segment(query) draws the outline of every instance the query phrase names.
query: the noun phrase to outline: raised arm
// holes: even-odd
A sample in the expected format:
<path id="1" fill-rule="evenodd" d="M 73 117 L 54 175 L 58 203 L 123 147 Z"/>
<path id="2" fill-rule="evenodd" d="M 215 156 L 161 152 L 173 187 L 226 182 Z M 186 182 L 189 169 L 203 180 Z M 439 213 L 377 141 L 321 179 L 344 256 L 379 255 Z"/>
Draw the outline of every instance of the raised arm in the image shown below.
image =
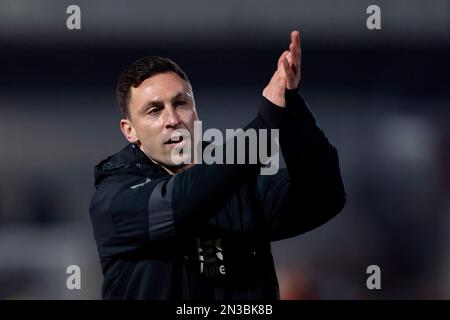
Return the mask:
<path id="1" fill-rule="evenodd" d="M 282 239 L 294 236 L 318 227 L 333 217 L 341 211 L 346 201 L 346 195 L 340 172 L 337 150 L 328 140 L 317 124 L 313 115 L 298 92 L 300 77 L 301 54 L 299 33 L 295 30 L 291 35 L 291 42 L 288 51 L 283 52 L 280 58 L 277 71 L 279 76 L 271 79 L 278 84 L 279 91 L 268 96 L 275 96 L 278 106 L 286 106 L 286 112 L 280 128 L 280 145 L 288 170 L 281 170 L 276 176 L 259 176 L 257 182 L 257 190 L 262 206 L 268 234 L 272 240 Z M 267 91 L 262 94 L 267 96 Z"/>

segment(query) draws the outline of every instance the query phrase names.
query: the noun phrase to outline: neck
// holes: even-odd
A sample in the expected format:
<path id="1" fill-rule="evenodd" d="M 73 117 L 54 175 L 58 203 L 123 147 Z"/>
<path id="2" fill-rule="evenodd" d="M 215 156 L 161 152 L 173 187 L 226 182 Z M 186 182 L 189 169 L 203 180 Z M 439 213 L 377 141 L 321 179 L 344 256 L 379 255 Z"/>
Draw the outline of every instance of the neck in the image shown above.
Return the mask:
<path id="1" fill-rule="evenodd" d="M 185 170 L 193 166 L 193 164 L 185 164 L 177 166 L 168 166 L 157 163 L 158 164 L 165 170 L 170 174 L 173 175 L 180 173 Z"/>
<path id="2" fill-rule="evenodd" d="M 139 147 L 142 152 L 154 163 L 160 166 L 166 171 L 170 174 L 173 175 L 177 174 L 193 166 L 194 165 L 193 163 L 189 164 L 183 164 L 172 166 L 162 164 L 156 161 L 143 150 L 142 145 L 138 144 Z"/>
<path id="3" fill-rule="evenodd" d="M 184 164 L 173 166 L 164 165 L 156 161 L 150 157 L 148 156 L 149 159 L 154 163 L 160 166 L 166 171 L 170 174 L 173 175 L 177 174 L 193 166 L 193 164 Z"/>

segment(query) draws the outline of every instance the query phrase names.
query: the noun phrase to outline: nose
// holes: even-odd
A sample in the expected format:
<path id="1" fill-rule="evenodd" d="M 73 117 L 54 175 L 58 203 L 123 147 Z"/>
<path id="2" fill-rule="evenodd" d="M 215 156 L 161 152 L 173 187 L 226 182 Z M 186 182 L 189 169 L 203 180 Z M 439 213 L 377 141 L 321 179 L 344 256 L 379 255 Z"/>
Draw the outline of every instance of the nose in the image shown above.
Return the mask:
<path id="1" fill-rule="evenodd" d="M 180 125 L 181 121 L 179 116 L 177 112 L 174 108 L 170 106 L 171 107 L 166 108 L 167 111 L 166 115 L 166 119 L 165 124 L 166 122 L 166 128 L 171 128 L 176 129 Z"/>

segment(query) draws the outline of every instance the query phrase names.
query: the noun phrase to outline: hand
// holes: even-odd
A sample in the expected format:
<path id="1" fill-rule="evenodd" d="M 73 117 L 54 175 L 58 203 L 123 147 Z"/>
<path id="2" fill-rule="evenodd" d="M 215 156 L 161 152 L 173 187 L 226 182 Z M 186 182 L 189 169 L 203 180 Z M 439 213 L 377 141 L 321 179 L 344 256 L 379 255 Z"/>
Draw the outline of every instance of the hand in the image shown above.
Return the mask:
<path id="1" fill-rule="evenodd" d="M 284 51 L 278 60 L 277 69 L 268 84 L 263 91 L 263 96 L 265 97 L 274 104 L 281 107 L 285 107 L 285 89 L 293 90 L 297 88 L 300 82 L 301 74 L 301 59 L 300 36 L 299 31 L 293 31 L 291 34 L 291 42 L 289 46 L 289 51 Z"/>

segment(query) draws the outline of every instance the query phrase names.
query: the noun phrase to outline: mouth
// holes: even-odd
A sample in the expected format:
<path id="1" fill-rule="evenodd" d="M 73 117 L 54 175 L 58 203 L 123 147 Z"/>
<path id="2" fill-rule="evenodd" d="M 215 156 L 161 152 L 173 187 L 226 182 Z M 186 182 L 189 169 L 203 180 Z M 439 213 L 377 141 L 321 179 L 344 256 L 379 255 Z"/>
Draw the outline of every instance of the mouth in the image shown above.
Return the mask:
<path id="1" fill-rule="evenodd" d="M 181 135 L 173 135 L 170 139 L 163 143 L 166 145 L 173 146 L 174 146 L 180 143 L 184 140 L 184 137 Z"/>

